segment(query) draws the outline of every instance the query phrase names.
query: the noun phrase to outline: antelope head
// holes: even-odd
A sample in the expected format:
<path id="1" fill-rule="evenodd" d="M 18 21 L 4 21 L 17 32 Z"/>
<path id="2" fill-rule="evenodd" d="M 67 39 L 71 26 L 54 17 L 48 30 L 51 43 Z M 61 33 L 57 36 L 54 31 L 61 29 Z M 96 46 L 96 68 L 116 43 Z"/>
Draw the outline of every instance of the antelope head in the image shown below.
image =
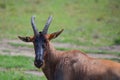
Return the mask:
<path id="1" fill-rule="evenodd" d="M 59 35 L 60 35 L 63 30 L 63 29 L 57 32 L 51 33 L 52 34 L 47 34 L 49 26 L 52 20 L 52 16 L 49 17 L 42 31 L 38 32 L 38 29 L 36 28 L 35 21 L 34 23 L 35 18 L 33 15 L 31 18 L 31 23 L 34 34 L 32 37 L 24 37 L 18 36 L 20 40 L 24 41 L 25 42 L 33 42 L 35 52 L 35 56 L 34 65 L 38 68 L 39 68 L 43 65 L 45 53 L 47 50 L 46 46 L 50 40 L 55 38 Z"/>

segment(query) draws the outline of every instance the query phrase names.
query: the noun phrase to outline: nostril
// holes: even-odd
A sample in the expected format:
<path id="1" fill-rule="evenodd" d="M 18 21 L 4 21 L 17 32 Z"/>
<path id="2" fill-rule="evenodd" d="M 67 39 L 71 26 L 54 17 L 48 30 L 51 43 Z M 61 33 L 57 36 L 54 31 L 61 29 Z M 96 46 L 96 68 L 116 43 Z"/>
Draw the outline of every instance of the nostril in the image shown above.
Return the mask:
<path id="1" fill-rule="evenodd" d="M 39 64 L 42 66 L 43 65 L 43 61 L 42 60 Z"/>

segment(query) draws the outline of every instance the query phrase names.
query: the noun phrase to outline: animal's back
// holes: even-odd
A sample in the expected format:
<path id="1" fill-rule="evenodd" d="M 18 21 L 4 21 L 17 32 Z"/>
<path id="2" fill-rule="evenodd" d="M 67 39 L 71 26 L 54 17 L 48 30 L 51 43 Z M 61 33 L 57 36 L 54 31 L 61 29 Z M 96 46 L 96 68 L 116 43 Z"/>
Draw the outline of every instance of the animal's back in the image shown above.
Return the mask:
<path id="1" fill-rule="evenodd" d="M 76 80 L 120 80 L 120 63 L 115 62 L 108 60 L 104 60 L 100 59 L 92 58 L 83 53 L 79 51 L 71 51 L 65 55 L 64 56 L 64 63 L 65 63 L 64 65 L 68 64 L 67 63 L 68 61 L 68 63 L 71 67 L 71 73 L 73 77 L 70 79 L 73 80 L 71 79 Z M 65 70 L 67 70 L 66 68 Z"/>

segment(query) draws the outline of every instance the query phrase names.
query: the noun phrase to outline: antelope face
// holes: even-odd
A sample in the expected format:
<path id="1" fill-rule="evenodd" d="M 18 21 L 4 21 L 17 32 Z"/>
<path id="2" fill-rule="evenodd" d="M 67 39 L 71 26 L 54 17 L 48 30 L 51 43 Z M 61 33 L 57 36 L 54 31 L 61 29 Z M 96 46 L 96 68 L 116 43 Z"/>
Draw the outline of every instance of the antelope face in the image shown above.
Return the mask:
<path id="1" fill-rule="evenodd" d="M 61 31 L 55 32 L 51 34 L 47 34 L 48 28 L 52 20 L 52 19 L 51 15 L 48 19 L 46 24 L 45 25 L 44 29 L 40 32 L 39 33 L 34 22 L 35 17 L 33 16 L 32 15 L 31 22 L 34 34 L 34 36 L 32 37 L 22 37 L 18 36 L 22 41 L 27 42 L 33 42 L 34 45 L 35 55 L 34 65 L 38 68 L 39 68 L 43 65 L 44 59 L 45 51 L 48 51 L 46 50 L 50 48 L 46 48 L 48 47 L 46 45 L 48 44 L 48 40 L 49 41 L 52 39 L 57 37 L 63 30 L 63 28 Z"/>
<path id="2" fill-rule="evenodd" d="M 35 59 L 34 63 L 37 68 L 39 68 L 43 65 L 44 57 L 44 53 L 45 49 L 46 39 L 42 33 L 40 31 L 40 34 L 34 38 L 33 44 L 34 44 L 35 55 Z"/>

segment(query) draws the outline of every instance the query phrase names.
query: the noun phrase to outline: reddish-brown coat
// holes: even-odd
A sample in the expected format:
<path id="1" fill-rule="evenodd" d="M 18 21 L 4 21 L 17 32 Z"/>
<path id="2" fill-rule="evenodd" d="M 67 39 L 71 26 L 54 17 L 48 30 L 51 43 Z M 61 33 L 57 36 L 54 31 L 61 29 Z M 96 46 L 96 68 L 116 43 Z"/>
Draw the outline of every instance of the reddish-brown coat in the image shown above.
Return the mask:
<path id="1" fill-rule="evenodd" d="M 90 57 L 84 53 L 78 50 L 66 51 L 67 52 L 62 51 L 58 51 L 52 46 L 50 42 L 48 42 L 48 49 L 49 49 L 47 53 L 45 54 L 47 54 L 44 60 L 45 60 L 45 63 L 43 67 L 42 68 L 42 69 L 48 80 L 120 80 L 120 63 L 115 62 L 108 60 L 98 59 Z"/>

